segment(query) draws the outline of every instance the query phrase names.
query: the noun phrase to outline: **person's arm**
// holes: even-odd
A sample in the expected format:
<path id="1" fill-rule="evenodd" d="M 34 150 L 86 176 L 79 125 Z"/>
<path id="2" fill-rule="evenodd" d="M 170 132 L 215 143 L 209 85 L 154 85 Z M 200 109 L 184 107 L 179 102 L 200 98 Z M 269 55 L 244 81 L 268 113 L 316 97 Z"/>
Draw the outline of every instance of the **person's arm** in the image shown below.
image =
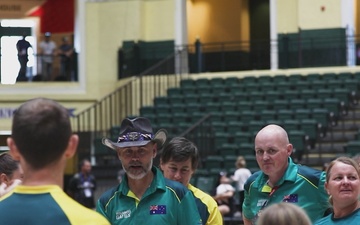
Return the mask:
<path id="1" fill-rule="evenodd" d="M 188 191 L 185 196 L 181 199 L 181 203 L 179 204 L 178 217 L 178 221 L 176 225 L 198 225 L 202 224 L 201 222 L 201 218 L 198 211 L 196 202 L 192 192 Z"/>
<path id="2" fill-rule="evenodd" d="M 230 198 L 234 196 L 234 191 L 225 191 L 227 192 L 216 195 L 213 197 L 216 201 L 220 200 L 221 201 L 226 201 Z"/>

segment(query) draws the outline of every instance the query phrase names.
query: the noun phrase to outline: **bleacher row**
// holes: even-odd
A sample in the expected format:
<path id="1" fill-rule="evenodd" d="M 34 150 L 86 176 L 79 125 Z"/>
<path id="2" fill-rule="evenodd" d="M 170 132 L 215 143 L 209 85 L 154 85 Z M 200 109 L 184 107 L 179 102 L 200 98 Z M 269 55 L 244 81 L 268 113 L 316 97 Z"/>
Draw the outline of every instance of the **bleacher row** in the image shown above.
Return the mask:
<path id="1" fill-rule="evenodd" d="M 255 171 L 257 166 L 253 150 L 253 140 L 255 133 L 265 125 L 271 123 L 275 123 L 282 126 L 288 131 L 290 140 L 298 152 L 304 151 L 315 144 L 318 138 L 326 135 L 327 127 L 336 125 L 338 119 L 347 113 L 348 107 L 352 104 L 357 104 L 360 78 L 360 74 L 350 73 L 336 73 L 314 74 L 303 75 L 297 74 L 290 75 L 237 77 L 188 79 L 181 80 L 179 87 L 169 88 L 166 96 L 159 96 L 154 99 L 154 105 L 141 107 L 140 115 L 150 119 L 155 129 L 164 128 L 168 130 L 170 137 L 180 134 L 206 115 L 210 114 L 209 130 L 214 136 L 214 147 L 218 156 L 223 159 L 216 158 L 218 165 L 211 164 L 213 155 L 203 159 L 202 169 L 198 170 L 193 179 L 196 180 L 195 185 L 202 186 L 197 181 L 198 177 L 205 177 L 210 174 L 217 174 L 221 169 L 230 172 L 234 170 L 235 157 L 239 155 L 245 155 L 250 168 Z M 114 140 L 118 133 L 118 125 L 111 130 Z M 206 183 L 204 179 L 199 180 Z"/>
<path id="2" fill-rule="evenodd" d="M 179 87 L 167 89 L 167 96 L 155 97 L 153 106 L 145 106 L 141 108 L 140 114 L 151 119 L 156 128 L 166 128 L 171 135 L 178 135 L 207 114 L 211 114 L 209 133 L 213 131 L 217 156 L 209 156 L 203 160 L 203 169 L 196 173 L 201 177 L 218 173 L 219 170 L 234 171 L 235 156 L 244 155 L 248 162 L 250 168 L 255 171 L 257 167 L 253 149 L 253 138 L 257 131 L 267 124 L 274 123 L 281 125 L 288 131 L 290 140 L 298 153 L 314 146 L 319 137 L 325 137 L 328 126 L 335 126 L 338 119 L 347 113 L 348 105 L 357 104 L 360 78 L 360 74 L 344 73 L 337 74 L 333 73 L 326 74 L 309 74 L 305 76 L 298 74 L 290 75 L 266 76 L 256 77 L 252 76 L 240 78 L 236 77 L 220 78 L 202 78 L 195 80 L 190 79 L 182 80 Z M 213 160 L 219 164 L 214 165 Z"/>

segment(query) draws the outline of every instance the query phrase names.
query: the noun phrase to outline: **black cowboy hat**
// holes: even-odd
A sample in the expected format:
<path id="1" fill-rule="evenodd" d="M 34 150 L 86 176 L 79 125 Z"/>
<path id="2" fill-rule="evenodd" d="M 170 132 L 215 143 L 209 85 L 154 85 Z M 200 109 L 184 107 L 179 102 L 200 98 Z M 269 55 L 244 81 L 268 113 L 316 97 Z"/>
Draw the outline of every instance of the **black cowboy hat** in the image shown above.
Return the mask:
<path id="1" fill-rule="evenodd" d="M 137 117 L 132 119 L 126 117 L 122 122 L 120 128 L 119 136 L 117 142 L 114 142 L 107 138 L 103 138 L 102 141 L 103 144 L 115 150 L 120 147 L 144 146 L 145 145 L 152 141 L 157 143 L 161 147 L 165 142 L 167 138 L 167 134 L 166 130 L 160 129 L 155 135 L 150 122 L 147 118 L 141 117 Z"/>

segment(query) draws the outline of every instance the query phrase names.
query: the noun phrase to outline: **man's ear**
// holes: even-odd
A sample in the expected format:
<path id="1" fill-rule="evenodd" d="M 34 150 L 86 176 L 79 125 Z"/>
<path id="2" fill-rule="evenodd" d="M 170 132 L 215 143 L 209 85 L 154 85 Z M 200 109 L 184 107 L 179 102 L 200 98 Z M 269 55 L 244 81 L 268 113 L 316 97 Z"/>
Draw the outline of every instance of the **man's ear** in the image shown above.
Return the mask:
<path id="1" fill-rule="evenodd" d="M 79 139 L 78 135 L 74 134 L 69 138 L 69 139 L 67 148 L 64 154 L 65 157 L 68 158 L 72 158 L 75 154 L 76 153 L 79 140 Z"/>
<path id="2" fill-rule="evenodd" d="M 161 170 L 163 170 L 163 169 L 162 166 L 163 168 L 163 163 L 161 157 L 160 160 L 159 165 Z"/>
<path id="3" fill-rule="evenodd" d="M 158 146 L 157 143 L 154 143 L 153 148 L 153 158 L 155 158 L 157 154 L 157 150 Z"/>
<path id="4" fill-rule="evenodd" d="M 8 137 L 7 140 L 7 144 L 10 150 L 10 153 L 14 160 L 19 161 L 20 161 L 21 155 L 13 139 L 14 138 Z"/>

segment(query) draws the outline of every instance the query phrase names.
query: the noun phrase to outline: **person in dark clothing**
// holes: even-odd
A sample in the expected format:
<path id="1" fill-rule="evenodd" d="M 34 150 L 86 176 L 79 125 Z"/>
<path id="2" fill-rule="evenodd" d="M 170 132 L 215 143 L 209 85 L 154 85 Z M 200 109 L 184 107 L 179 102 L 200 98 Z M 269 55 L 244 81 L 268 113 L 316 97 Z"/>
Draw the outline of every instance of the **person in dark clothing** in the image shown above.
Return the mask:
<path id="1" fill-rule="evenodd" d="M 27 81 L 26 73 L 27 71 L 27 62 L 29 61 L 28 56 L 28 48 L 32 47 L 30 43 L 26 40 L 26 35 L 23 35 L 23 39 L 19 40 L 16 45 L 17 50 L 18 54 L 18 58 L 20 65 L 20 69 L 18 74 L 17 81 Z"/>
<path id="2" fill-rule="evenodd" d="M 62 38 L 63 43 L 60 46 L 58 52 L 59 50 L 59 53 L 61 61 L 60 76 L 64 77 L 67 81 L 71 81 L 72 63 L 73 47 L 69 42 L 69 38 L 65 36 L 65 37 Z"/>
<path id="3" fill-rule="evenodd" d="M 86 207 L 91 208 L 95 208 L 94 196 L 94 192 L 96 188 L 96 182 L 95 178 L 91 173 L 91 164 L 89 160 L 85 159 L 81 162 L 80 167 L 80 172 L 76 173 L 71 179 L 68 186 L 67 192 L 69 196 L 70 196 L 78 202 Z"/>

